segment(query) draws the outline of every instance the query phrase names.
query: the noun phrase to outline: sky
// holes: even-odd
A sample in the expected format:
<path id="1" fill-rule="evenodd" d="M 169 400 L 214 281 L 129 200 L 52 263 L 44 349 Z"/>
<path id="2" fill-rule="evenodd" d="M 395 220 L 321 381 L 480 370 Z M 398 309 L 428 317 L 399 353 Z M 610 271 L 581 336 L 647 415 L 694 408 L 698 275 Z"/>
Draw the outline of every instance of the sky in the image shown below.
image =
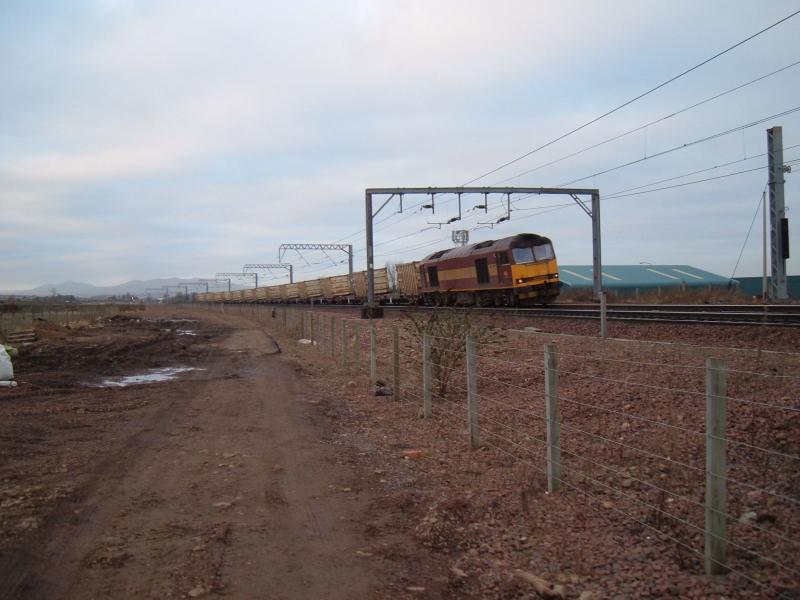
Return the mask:
<path id="1" fill-rule="evenodd" d="M 353 243 L 356 269 L 365 266 L 365 187 L 460 186 L 622 104 L 796 11 L 796 0 L 671 1 L 356 0 L 272 2 L 263 0 L 55 1 L 46 3 L 4 0 L 0 8 L 0 289 L 12 290 L 71 280 L 103 285 L 160 277 L 211 277 L 217 272 L 240 271 L 245 263 L 277 262 L 280 243 Z M 607 264 L 689 264 L 725 276 L 760 275 L 762 261 L 760 200 L 766 184 L 766 128 L 782 126 L 785 163 L 800 158 L 800 109 L 800 81 L 800 14 L 636 102 L 473 184 L 542 187 L 576 186 L 601 190 L 603 262 Z M 509 221 L 493 223 L 507 212 L 503 196 L 489 196 L 489 213 L 475 208 L 484 198 L 462 196 L 462 221 L 438 226 L 459 213 L 455 195 L 435 198 L 436 213 L 419 207 L 430 199 L 406 196 L 402 213 L 393 199 L 376 218 L 376 265 L 414 260 L 450 245 L 452 229 L 467 229 L 472 242 L 531 232 L 551 237 L 561 264 L 591 264 L 591 220 L 568 196 L 514 197 Z M 298 280 L 346 272 L 346 256 L 341 252 L 289 252 Z M 800 166 L 786 176 L 786 201 L 791 233 L 789 274 L 799 274 L 800 220 L 795 221 Z M 763 76 L 758 81 L 692 108 L 687 108 Z"/>

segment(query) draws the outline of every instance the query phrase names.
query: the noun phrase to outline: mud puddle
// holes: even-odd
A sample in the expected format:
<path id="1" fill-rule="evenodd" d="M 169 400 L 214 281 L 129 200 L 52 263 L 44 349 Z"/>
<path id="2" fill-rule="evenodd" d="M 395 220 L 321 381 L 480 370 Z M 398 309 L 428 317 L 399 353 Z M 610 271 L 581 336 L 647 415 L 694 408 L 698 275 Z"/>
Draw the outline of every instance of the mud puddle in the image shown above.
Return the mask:
<path id="1" fill-rule="evenodd" d="M 205 369 L 194 367 L 168 367 L 151 369 L 145 373 L 127 376 L 108 378 L 104 379 L 94 387 L 125 387 L 135 385 L 169 381 L 174 379 L 182 373 Z"/>

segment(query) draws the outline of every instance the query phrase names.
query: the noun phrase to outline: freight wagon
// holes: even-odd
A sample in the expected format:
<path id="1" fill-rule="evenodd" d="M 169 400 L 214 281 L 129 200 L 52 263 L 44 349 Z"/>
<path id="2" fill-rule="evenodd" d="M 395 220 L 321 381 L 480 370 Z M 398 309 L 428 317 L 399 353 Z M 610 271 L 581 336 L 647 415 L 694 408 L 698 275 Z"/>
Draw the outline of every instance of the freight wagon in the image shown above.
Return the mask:
<path id="1" fill-rule="evenodd" d="M 391 285 L 388 268 L 373 269 L 375 298 L 381 303 L 398 302 L 433 305 L 486 306 L 515 306 L 550 303 L 557 297 L 561 286 L 556 258 L 551 240 L 541 235 L 524 233 L 496 240 L 490 240 L 466 246 L 436 251 L 418 262 L 394 264 L 395 280 Z M 338 304 L 364 302 L 367 295 L 367 272 L 362 270 L 351 275 L 338 275 L 302 282 L 229 292 L 198 294 L 198 301 L 219 302 L 318 303 Z"/>

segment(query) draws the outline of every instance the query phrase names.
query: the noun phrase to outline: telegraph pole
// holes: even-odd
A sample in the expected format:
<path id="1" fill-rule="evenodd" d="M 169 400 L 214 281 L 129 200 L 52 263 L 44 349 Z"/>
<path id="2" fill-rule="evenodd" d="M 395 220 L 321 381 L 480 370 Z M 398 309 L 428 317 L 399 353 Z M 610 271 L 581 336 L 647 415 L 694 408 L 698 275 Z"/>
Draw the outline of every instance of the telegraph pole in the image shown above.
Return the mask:
<path id="1" fill-rule="evenodd" d="M 770 228 L 770 260 L 771 274 L 769 288 L 769 300 L 788 300 L 788 291 L 786 269 L 786 261 L 789 257 L 789 247 L 788 220 L 785 215 L 784 182 L 784 173 L 790 170 L 783 165 L 783 157 L 782 127 L 777 126 L 767 130 L 768 153 L 768 173 Z"/>

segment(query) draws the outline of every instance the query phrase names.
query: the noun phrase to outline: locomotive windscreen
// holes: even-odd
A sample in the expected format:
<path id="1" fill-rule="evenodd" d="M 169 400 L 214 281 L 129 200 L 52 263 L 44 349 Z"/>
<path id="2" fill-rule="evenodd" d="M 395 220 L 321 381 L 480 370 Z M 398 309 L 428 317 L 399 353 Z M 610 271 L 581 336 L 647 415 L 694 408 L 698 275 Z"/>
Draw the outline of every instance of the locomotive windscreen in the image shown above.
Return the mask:
<path id="1" fill-rule="evenodd" d="M 546 260 L 550 260 L 556 257 L 555 256 L 552 245 L 549 243 L 538 245 L 533 247 L 534 256 L 536 261 Z"/>
<path id="2" fill-rule="evenodd" d="M 555 258 L 555 256 L 552 245 L 549 243 L 545 243 L 540 245 L 525 247 L 518 247 L 512 248 L 515 263 L 520 264 L 529 263 L 537 261 L 549 260 Z"/>

